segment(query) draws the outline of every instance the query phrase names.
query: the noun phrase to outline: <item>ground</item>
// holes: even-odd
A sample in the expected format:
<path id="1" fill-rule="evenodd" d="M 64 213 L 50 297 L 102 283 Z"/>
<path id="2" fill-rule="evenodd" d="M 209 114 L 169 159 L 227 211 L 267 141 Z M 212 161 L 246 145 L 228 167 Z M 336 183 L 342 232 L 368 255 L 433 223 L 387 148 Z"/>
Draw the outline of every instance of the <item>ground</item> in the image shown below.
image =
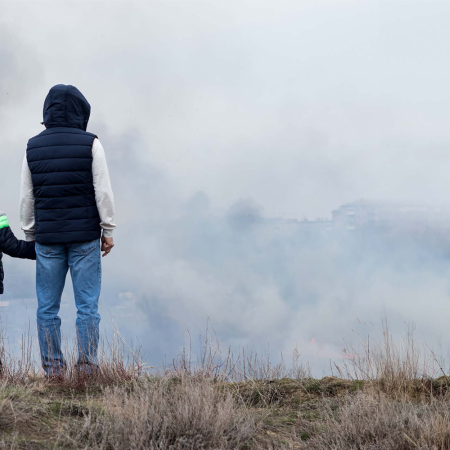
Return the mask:
<path id="1" fill-rule="evenodd" d="M 378 449 L 439 449 L 450 448 L 450 419 L 444 415 L 446 410 L 450 411 L 450 403 L 447 399 L 448 378 L 444 377 L 436 380 L 412 380 L 407 390 L 391 392 L 384 381 L 368 382 L 327 377 L 320 380 L 309 378 L 229 382 L 211 379 L 167 377 L 149 377 L 112 384 L 101 385 L 94 383 L 49 383 L 41 378 L 16 384 L 6 380 L 0 387 L 0 416 L 1 448 L 20 449 L 142 448 L 201 449 L 307 449 L 333 448 Z M 426 435 L 414 423 L 416 417 L 432 424 L 427 428 L 435 429 Z"/>

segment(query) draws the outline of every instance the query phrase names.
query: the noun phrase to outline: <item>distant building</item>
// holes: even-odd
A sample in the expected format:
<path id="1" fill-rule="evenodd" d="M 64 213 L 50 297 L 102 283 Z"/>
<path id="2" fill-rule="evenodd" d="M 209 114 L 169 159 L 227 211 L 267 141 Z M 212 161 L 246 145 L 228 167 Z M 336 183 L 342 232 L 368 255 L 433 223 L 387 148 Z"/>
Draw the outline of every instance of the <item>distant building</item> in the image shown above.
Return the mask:
<path id="1" fill-rule="evenodd" d="M 266 224 L 272 227 L 273 230 L 277 231 L 290 232 L 288 231 L 296 232 L 300 229 L 305 230 L 321 230 L 325 231 L 333 229 L 333 223 L 331 220 L 323 219 L 310 220 L 304 219 L 303 220 L 291 219 L 270 218 L 265 220 Z"/>
<path id="2" fill-rule="evenodd" d="M 352 231 L 360 229 L 379 229 L 383 230 L 399 228 L 411 231 L 424 231 L 428 229 L 450 230 L 450 207 L 432 206 L 421 204 L 413 204 L 389 202 L 380 202 L 361 199 L 359 200 L 345 204 L 332 211 L 332 217 L 333 227 L 338 230 L 345 230 Z"/>
<path id="3" fill-rule="evenodd" d="M 341 232 L 363 232 L 368 234 L 393 231 L 405 233 L 410 235 L 428 233 L 450 236 L 450 206 L 437 206 L 415 203 L 385 202 L 361 199 L 342 205 L 332 211 L 332 219 L 300 220 L 296 219 L 266 218 L 260 222 L 272 232 L 277 232 L 286 236 L 300 232 L 309 232 L 322 235 L 328 234 L 334 231 Z"/>

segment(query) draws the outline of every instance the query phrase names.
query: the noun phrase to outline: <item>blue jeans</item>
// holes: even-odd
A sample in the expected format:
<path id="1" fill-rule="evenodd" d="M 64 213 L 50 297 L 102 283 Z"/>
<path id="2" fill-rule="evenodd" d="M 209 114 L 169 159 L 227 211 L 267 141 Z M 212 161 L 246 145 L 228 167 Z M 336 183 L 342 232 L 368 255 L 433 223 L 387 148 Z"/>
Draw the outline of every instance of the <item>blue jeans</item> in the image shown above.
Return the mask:
<path id="1" fill-rule="evenodd" d="M 61 349 L 61 320 L 58 315 L 67 273 L 70 268 L 77 311 L 76 327 L 77 331 L 78 359 L 77 366 L 78 370 L 91 373 L 97 369 L 97 353 L 99 337 L 99 328 L 100 316 L 98 312 L 98 303 L 101 286 L 101 266 L 100 239 L 90 242 L 78 244 L 64 244 L 46 245 L 36 244 L 36 287 L 38 300 L 37 321 L 40 350 L 43 367 L 47 375 L 51 376 L 60 374 L 67 367 Z"/>

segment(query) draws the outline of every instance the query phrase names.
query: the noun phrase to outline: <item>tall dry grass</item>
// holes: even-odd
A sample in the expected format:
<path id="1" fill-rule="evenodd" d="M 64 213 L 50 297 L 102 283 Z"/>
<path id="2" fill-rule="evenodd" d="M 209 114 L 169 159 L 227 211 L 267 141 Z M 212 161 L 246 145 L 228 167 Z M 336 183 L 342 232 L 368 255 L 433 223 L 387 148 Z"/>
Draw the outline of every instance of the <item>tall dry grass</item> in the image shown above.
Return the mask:
<path id="1" fill-rule="evenodd" d="M 191 339 L 188 347 L 183 349 L 172 361 L 170 365 L 166 364 L 159 368 L 164 375 L 184 377 L 203 378 L 232 382 L 251 382 L 257 380 L 272 380 L 286 378 L 301 380 L 312 376 L 311 366 L 301 362 L 301 355 L 298 349 L 294 350 L 289 361 L 287 363 L 281 353 L 278 363 L 273 363 L 269 352 L 264 356 L 255 351 L 249 351 L 244 348 L 235 356 L 230 347 L 223 348 L 215 331 L 207 327 L 204 335 L 201 340 L 197 353 L 193 348 Z"/>
<path id="2" fill-rule="evenodd" d="M 80 427 L 71 427 L 67 430 L 65 443 L 77 442 L 91 449 L 172 449 L 176 450 L 199 449 L 209 449 L 234 450 L 240 448 L 252 438 L 256 431 L 255 421 L 248 409 L 238 403 L 229 391 L 220 390 L 211 380 L 185 377 L 180 379 L 165 377 L 138 382 L 130 391 L 119 387 L 108 387 L 103 394 L 101 411 L 95 407 L 91 409 Z"/>
<path id="3" fill-rule="evenodd" d="M 302 448 L 313 450 L 325 449 L 336 450 L 411 450 L 415 449 L 430 450 L 445 450 L 450 448 L 450 401 L 448 397 L 416 402 L 409 402 L 405 400 L 395 400 L 384 395 L 375 395 L 361 392 L 351 396 L 347 396 L 341 400 L 334 399 L 323 401 L 320 410 L 320 419 L 314 423 L 303 421 L 300 425 L 312 438 L 303 444 Z"/>
<path id="4" fill-rule="evenodd" d="M 342 363 L 334 363 L 335 372 L 340 378 L 352 380 L 359 380 L 368 382 L 392 396 L 401 396 L 410 394 L 417 391 L 417 386 L 421 383 L 425 386 L 430 385 L 430 380 L 441 376 L 448 381 L 445 368 L 447 363 L 443 359 L 438 357 L 433 350 L 424 344 L 419 346 L 414 337 L 415 328 L 414 324 L 407 324 L 405 333 L 402 340 L 394 340 L 389 328 L 388 322 L 385 317 L 382 321 L 382 340 L 371 344 L 369 337 L 366 341 L 359 339 L 359 346 L 350 345 L 344 350 L 346 357 Z"/>
<path id="5" fill-rule="evenodd" d="M 68 389 L 82 387 L 87 384 L 91 385 L 104 386 L 129 382 L 140 379 L 147 371 L 145 362 L 141 359 L 139 350 L 134 350 L 129 347 L 117 328 L 115 328 L 113 334 L 107 339 L 101 339 L 98 351 L 98 369 L 93 376 L 83 377 L 77 369 L 78 351 L 76 341 L 71 341 L 64 339 L 63 345 L 67 367 L 63 376 L 57 381 L 60 386 Z M 46 380 L 40 361 L 37 360 L 39 353 L 37 342 L 33 340 L 29 327 L 22 335 L 20 346 L 20 355 L 13 354 L 5 347 L 4 330 L 0 331 L 0 380 L 11 385 L 26 385 L 31 382 L 50 381 L 56 380 Z"/>
<path id="6" fill-rule="evenodd" d="M 302 449 L 369 450 L 420 449 L 441 450 L 450 448 L 450 397 L 446 363 L 425 346 L 419 346 L 414 339 L 414 327 L 408 327 L 402 341 L 394 340 L 384 320 L 381 342 L 360 341 L 360 346 L 349 346 L 344 361 L 334 363 L 333 371 L 339 378 L 314 379 L 309 366 L 301 363 L 300 354 L 296 350 L 288 362 L 281 358 L 274 364 L 270 357 L 243 350 L 235 356 L 230 348 L 223 349 L 215 333 L 207 331 L 196 352 L 191 344 L 168 364 L 157 367 L 146 367 L 138 353 L 130 350 L 118 332 L 110 341 L 104 341 L 99 353 L 99 371 L 90 377 L 81 380 L 75 368 L 76 358 L 75 344 L 67 354 L 69 366 L 64 378 L 51 387 L 31 358 L 32 352 L 29 339 L 24 339 L 21 357 L 14 359 L 4 348 L 0 349 L 4 363 L 2 380 L 0 384 L 0 429 L 11 430 L 26 428 L 47 414 L 35 398 L 57 391 L 61 402 L 71 399 L 58 414 L 58 424 L 52 438 L 53 448 L 113 449 L 268 449 L 283 448 Z M 0 448 L 16 448 L 17 439 L 0 444 Z M 67 419 L 67 411 L 77 419 Z M 77 405 L 75 409 L 71 402 L 76 397 Z"/>

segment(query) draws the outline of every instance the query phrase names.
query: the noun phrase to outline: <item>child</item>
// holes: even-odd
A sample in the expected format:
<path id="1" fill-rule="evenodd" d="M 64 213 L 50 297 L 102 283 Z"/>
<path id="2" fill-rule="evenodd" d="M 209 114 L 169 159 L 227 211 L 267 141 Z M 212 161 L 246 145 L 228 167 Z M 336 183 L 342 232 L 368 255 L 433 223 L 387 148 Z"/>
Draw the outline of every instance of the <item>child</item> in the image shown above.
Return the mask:
<path id="1" fill-rule="evenodd" d="M 35 246 L 35 242 L 27 242 L 17 239 L 11 230 L 6 216 L 4 212 L 0 210 L 0 294 L 3 294 L 4 290 L 3 282 L 4 278 L 4 274 L 2 262 L 2 252 L 12 257 L 36 260 Z"/>

